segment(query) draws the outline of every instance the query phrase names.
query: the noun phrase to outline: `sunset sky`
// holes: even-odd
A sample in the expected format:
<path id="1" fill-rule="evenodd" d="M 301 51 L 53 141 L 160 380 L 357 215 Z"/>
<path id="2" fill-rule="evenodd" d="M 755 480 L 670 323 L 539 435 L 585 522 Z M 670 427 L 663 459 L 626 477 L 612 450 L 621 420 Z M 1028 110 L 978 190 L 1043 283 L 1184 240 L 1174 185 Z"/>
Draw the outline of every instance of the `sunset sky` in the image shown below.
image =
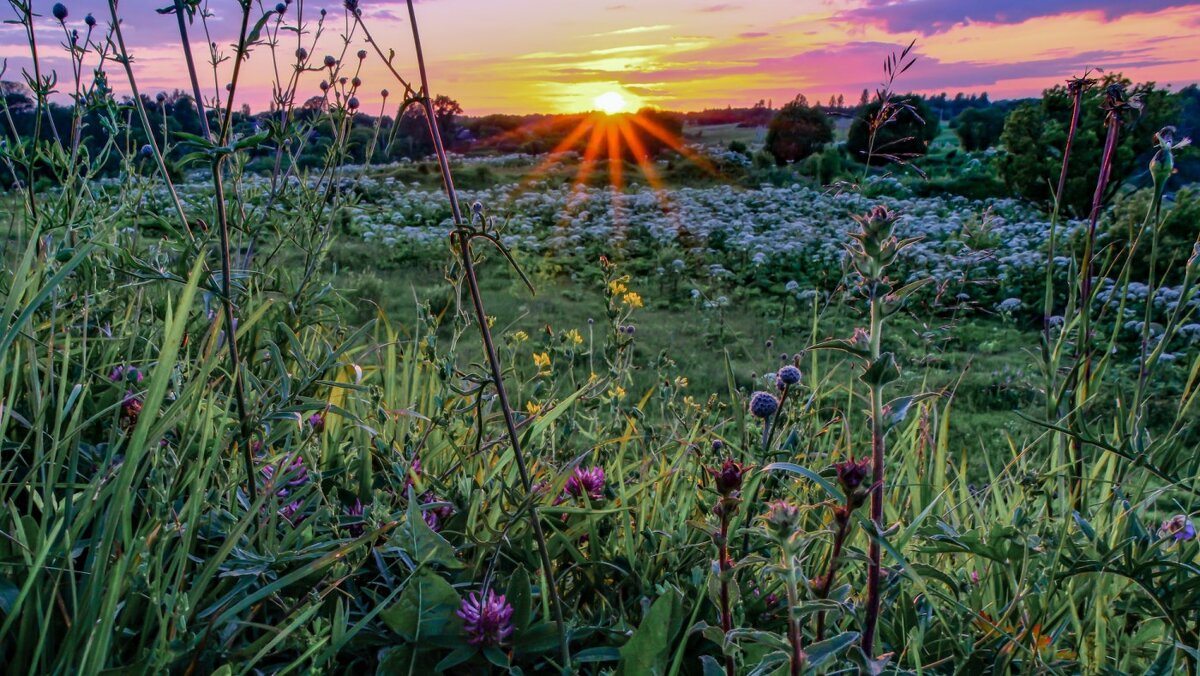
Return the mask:
<path id="1" fill-rule="evenodd" d="M 877 86 L 885 56 L 916 38 L 919 63 L 902 78 L 900 89 L 924 92 L 988 92 L 993 99 L 1032 95 L 1090 66 L 1123 72 L 1133 79 L 1183 86 L 1200 78 L 1200 2 L 1096 0 L 654 0 L 424 0 L 416 5 L 434 92 L 456 97 L 468 114 L 584 111 L 596 108 L 596 98 L 615 91 L 633 107 L 645 104 L 676 110 L 745 105 L 767 98 L 781 104 L 801 92 L 822 102 L 834 93 L 856 102 L 862 89 Z M 187 88 L 175 18 L 153 12 L 171 0 L 120 0 L 125 31 L 142 91 Z M 400 73 L 414 76 L 410 30 L 403 1 L 361 0 L 364 22 L 385 48 L 395 48 Z M 284 17 L 291 22 L 301 4 L 311 32 L 321 6 L 330 10 L 325 33 L 314 50 L 310 33 L 303 42 L 317 58 L 340 53 L 344 11 L 339 3 L 294 0 Z M 51 1 L 34 0 L 43 65 L 58 70 L 62 90 L 69 76 L 61 28 L 50 16 Z M 259 46 L 252 55 L 243 94 L 254 110 L 264 108 L 270 99 L 273 71 L 269 49 Z M 235 0 L 209 0 L 211 37 L 227 55 L 238 30 Z M 0 25 L 0 56 L 8 60 L 7 80 L 17 80 L 30 58 L 21 26 Z M 399 90 L 374 54 L 364 63 L 362 99 L 368 112 L 378 105 L 380 89 Z M 90 10 L 103 27 L 110 19 L 105 1 L 68 0 L 68 26 L 84 30 L 83 18 Z M 198 25 L 192 34 L 194 54 L 203 67 L 208 52 Z M 303 82 L 301 99 L 318 93 L 319 74 L 309 74 Z M 110 66 L 110 80 L 120 92 L 129 90 L 120 69 Z M 281 43 L 280 58 L 290 58 L 297 44 L 293 33 Z M 200 76 L 209 93 L 217 86 L 210 71 Z M 348 54 L 353 55 L 363 42 L 355 35 Z M 223 86 L 230 67 L 226 62 L 217 81 Z M 6 2 L 0 18 L 13 18 Z"/>

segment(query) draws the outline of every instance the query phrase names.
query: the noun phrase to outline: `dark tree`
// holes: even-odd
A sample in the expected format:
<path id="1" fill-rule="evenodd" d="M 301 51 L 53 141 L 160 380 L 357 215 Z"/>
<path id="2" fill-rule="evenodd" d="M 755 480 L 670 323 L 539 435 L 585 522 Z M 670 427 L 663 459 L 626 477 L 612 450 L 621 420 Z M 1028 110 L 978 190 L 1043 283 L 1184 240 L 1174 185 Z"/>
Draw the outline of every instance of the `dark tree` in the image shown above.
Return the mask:
<path id="1" fill-rule="evenodd" d="M 884 115 L 879 115 L 883 104 L 877 100 L 869 104 L 865 109 L 852 123 L 848 132 L 847 147 L 851 157 L 861 162 L 868 162 L 873 165 L 883 165 L 926 155 L 929 145 L 939 132 L 939 124 L 922 98 L 909 95 L 895 98 L 889 103 Z"/>
<path id="2" fill-rule="evenodd" d="M 777 165 L 781 166 L 807 158 L 833 140 L 833 125 L 823 111 L 806 105 L 801 95 L 797 99 L 785 105 L 770 123 L 766 141 L 766 149 L 774 158 Z"/>
<path id="3" fill-rule="evenodd" d="M 1002 109 L 991 107 L 987 108 L 969 108 L 961 113 L 955 120 L 955 130 L 964 149 L 970 151 L 983 150 L 996 144 L 999 140 L 1004 129 L 1005 113 Z"/>

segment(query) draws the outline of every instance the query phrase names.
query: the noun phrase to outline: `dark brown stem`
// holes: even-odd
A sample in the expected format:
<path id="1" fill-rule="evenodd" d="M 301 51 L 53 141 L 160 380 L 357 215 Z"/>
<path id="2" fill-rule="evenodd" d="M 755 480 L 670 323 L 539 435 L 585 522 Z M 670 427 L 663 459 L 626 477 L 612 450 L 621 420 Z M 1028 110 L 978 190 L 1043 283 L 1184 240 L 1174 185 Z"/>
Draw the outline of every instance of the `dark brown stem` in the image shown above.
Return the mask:
<path id="1" fill-rule="evenodd" d="M 830 557 L 826 575 L 822 578 L 817 589 L 817 597 L 822 600 L 827 599 L 835 581 L 843 547 L 850 531 L 850 516 L 851 512 L 850 503 L 851 497 L 847 495 L 844 519 L 838 514 L 836 518 L 838 525 L 838 529 L 835 534 L 834 542 Z M 818 611 L 816 623 L 816 640 L 820 642 L 824 638 L 826 611 Z"/>
<path id="2" fill-rule="evenodd" d="M 1076 348 L 1077 362 L 1073 374 L 1075 388 L 1075 401 L 1070 418 L 1069 428 L 1075 431 L 1080 409 L 1088 398 L 1092 375 L 1093 352 L 1091 330 L 1091 305 L 1093 293 L 1093 278 L 1095 235 L 1104 195 L 1110 178 L 1113 160 L 1118 141 L 1122 115 L 1119 109 L 1109 110 L 1107 121 L 1107 132 L 1100 171 L 1092 202 L 1088 228 L 1080 270 L 1082 277 L 1080 288 L 1080 307 L 1081 319 Z M 1084 508 L 1084 491 L 1085 465 L 1082 442 L 1076 434 L 1071 440 L 1072 487 L 1071 492 L 1073 506 L 1076 512 Z"/>
<path id="3" fill-rule="evenodd" d="M 570 669 L 570 651 L 560 598 L 558 594 L 553 567 L 536 505 L 533 500 L 533 490 L 513 413 L 504 384 L 502 367 L 493 341 L 474 266 L 470 245 L 470 237 L 463 229 L 464 223 L 444 145 L 435 118 L 413 2 L 408 0 L 407 4 L 412 30 L 421 85 L 421 98 L 444 185 L 450 204 L 457 235 L 460 256 L 493 380 L 524 491 L 529 502 L 529 520 L 537 542 L 544 576 L 558 630 L 564 673 Z"/>
<path id="4" fill-rule="evenodd" d="M 730 515 L 733 507 L 724 505 L 725 498 L 721 498 L 721 522 L 720 539 L 718 547 L 718 566 L 720 578 L 721 623 L 723 634 L 727 637 L 733 628 L 732 613 L 730 602 L 729 585 L 729 579 L 733 566 L 728 550 L 728 538 Z M 727 676 L 735 676 L 735 671 L 734 657 L 730 654 L 725 655 L 725 668 Z"/>

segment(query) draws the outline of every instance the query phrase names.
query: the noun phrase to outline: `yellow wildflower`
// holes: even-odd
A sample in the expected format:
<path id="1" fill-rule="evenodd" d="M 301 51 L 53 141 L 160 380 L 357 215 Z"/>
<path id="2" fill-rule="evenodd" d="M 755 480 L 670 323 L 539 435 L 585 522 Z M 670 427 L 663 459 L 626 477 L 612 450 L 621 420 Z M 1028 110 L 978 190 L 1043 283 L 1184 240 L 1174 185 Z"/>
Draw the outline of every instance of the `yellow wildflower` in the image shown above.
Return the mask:
<path id="1" fill-rule="evenodd" d="M 622 298 L 623 302 L 633 308 L 639 308 L 643 307 L 643 301 L 641 297 L 638 293 L 630 291 L 624 294 Z"/>
<path id="2" fill-rule="evenodd" d="M 534 353 L 532 357 L 535 364 L 539 369 L 539 371 L 546 371 L 550 369 L 551 365 L 551 361 L 548 352 L 544 352 L 542 353 Z"/>
<path id="3" fill-rule="evenodd" d="M 678 376 L 675 380 L 675 387 L 681 389 L 686 388 L 689 384 L 688 378 L 683 376 Z"/>
<path id="4" fill-rule="evenodd" d="M 608 286 L 611 295 L 617 296 L 626 292 L 627 291 L 627 287 L 620 279 L 609 282 Z"/>
<path id="5" fill-rule="evenodd" d="M 568 342 L 573 344 L 578 345 L 583 343 L 583 338 L 579 331 L 575 329 L 573 329 L 565 333 L 565 337 Z"/>
<path id="6" fill-rule="evenodd" d="M 531 415 L 536 415 L 541 412 L 542 406 L 531 401 L 526 403 L 526 411 Z"/>
<path id="7" fill-rule="evenodd" d="M 519 330 L 512 334 L 513 339 L 518 342 L 525 342 L 528 338 L 528 334 L 522 330 Z"/>
<path id="8" fill-rule="evenodd" d="M 624 388 L 620 386 L 616 386 L 609 390 L 608 393 L 609 397 L 617 400 L 621 400 L 626 396 L 626 392 Z"/>
<path id="9" fill-rule="evenodd" d="M 598 375 L 594 372 L 591 372 L 589 376 L 588 382 L 589 384 L 594 382 L 598 379 Z"/>

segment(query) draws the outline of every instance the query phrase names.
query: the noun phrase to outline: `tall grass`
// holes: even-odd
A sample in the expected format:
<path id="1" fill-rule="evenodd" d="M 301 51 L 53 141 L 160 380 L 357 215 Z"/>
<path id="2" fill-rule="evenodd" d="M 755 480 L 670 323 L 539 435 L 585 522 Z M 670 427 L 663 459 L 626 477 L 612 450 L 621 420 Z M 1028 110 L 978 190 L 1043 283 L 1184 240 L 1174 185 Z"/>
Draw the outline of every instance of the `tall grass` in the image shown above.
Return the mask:
<path id="1" fill-rule="evenodd" d="M 202 137 L 173 133 L 142 97 L 120 101 L 84 63 L 111 70 L 137 92 L 137 61 L 125 45 L 115 1 L 106 27 L 88 21 L 70 50 L 73 121 L 67 136 L 40 127 L 53 89 L 31 5 L 10 0 L 30 43 L 29 82 L 40 128 L 20 138 L 6 107 L 3 159 L 14 188 L 0 197 L 13 213 L 0 318 L 0 652 L 6 673 L 270 673 L 353 672 L 811 673 L 848 672 L 1195 673 L 1199 595 L 1194 511 L 1200 466 L 1186 439 L 1195 427 L 1200 358 L 1185 367 L 1164 357 L 1195 312 L 1200 244 L 1187 261 L 1176 304 L 1160 313 L 1130 305 L 1134 285 L 1163 286 L 1163 269 L 1137 280 L 1129 260 L 1144 246 L 1157 258 L 1178 142 L 1169 129 L 1157 134 L 1154 200 L 1129 250 L 1106 248 L 1091 238 L 1073 260 L 1069 277 L 1047 270 L 1043 322 L 1044 412 L 1035 437 L 996 436 L 969 450 L 954 444 L 956 392 L 929 387 L 933 376 L 885 326 L 925 285 L 889 278 L 889 265 L 906 245 L 896 213 L 865 213 L 849 249 L 845 283 L 826 306 L 814 300 L 804 330 L 779 337 L 789 361 L 763 360 L 764 381 L 736 374 L 726 353 L 693 365 L 642 355 L 636 329 L 650 284 L 626 273 L 616 252 L 592 271 L 603 313 L 587 326 L 554 326 L 532 337 L 487 314 L 479 280 L 522 258 L 505 248 L 489 204 L 460 209 L 450 162 L 438 138 L 413 4 L 408 4 L 419 75 L 411 79 L 350 1 L 338 19 L 296 0 L 278 9 L 243 0 L 231 15 L 241 28 L 230 57 L 211 51 L 212 92 L 189 54 L 188 35 L 208 35 L 213 16 L 191 2 L 175 2 L 168 23 L 180 36 Z M 424 108 L 453 216 L 443 270 L 453 303 L 444 308 L 415 297 L 405 317 L 351 305 L 326 261 L 357 198 L 345 161 L 366 58 L 382 59 L 410 104 Z M 271 59 L 276 108 L 251 135 L 234 134 L 247 59 Z M 79 127 L 94 122 L 118 132 L 96 155 L 78 145 Z M 853 336 L 829 336 L 825 321 L 833 311 L 858 312 L 864 326 Z M 315 130 L 331 142 L 321 165 L 307 170 L 297 161 Z M 315 115 L 297 114 L 307 74 L 324 79 Z M 271 180 L 252 181 L 246 166 L 250 150 L 268 151 Z M 704 370 L 729 383 L 721 392 L 694 392 L 686 377 Z M 911 63 L 911 47 L 889 61 L 891 84 Z M 121 182 L 95 179 L 119 155 Z M 636 389 L 637 371 L 653 371 L 655 387 Z M 1125 107 L 1109 118 L 1107 134 L 1120 134 Z M 1157 384 L 1174 378 L 1183 386 L 1169 398 Z M 204 177 L 180 182 L 177 164 Z M 358 38 L 375 53 L 351 54 Z M 1140 320 L 1135 342 L 1122 330 Z"/>

